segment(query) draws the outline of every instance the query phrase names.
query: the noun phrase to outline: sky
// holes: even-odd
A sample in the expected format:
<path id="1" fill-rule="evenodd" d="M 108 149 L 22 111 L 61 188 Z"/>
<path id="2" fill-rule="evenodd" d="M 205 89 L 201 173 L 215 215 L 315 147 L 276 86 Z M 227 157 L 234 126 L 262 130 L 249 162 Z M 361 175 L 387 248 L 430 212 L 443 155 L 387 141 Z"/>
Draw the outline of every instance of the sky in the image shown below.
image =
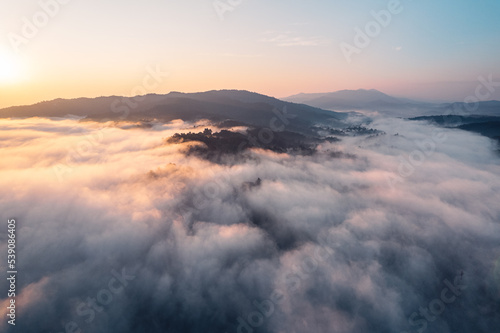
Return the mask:
<path id="1" fill-rule="evenodd" d="M 256 0 L 151 0 L 147 1 L 113 0 L 32 0 L 12 1 L 0 0 L 0 107 L 29 104 L 51 99 L 119 95 L 130 96 L 145 93 L 192 92 L 219 89 L 244 89 L 276 97 L 284 97 L 298 93 L 328 92 L 344 89 L 377 89 L 392 95 L 426 100 L 459 101 L 474 93 L 480 75 L 500 83 L 500 2 L 495 0 L 457 1 L 404 0 L 399 1 L 297 0 L 260 1 Z M 488 99 L 500 99 L 500 88 L 496 90 Z"/>

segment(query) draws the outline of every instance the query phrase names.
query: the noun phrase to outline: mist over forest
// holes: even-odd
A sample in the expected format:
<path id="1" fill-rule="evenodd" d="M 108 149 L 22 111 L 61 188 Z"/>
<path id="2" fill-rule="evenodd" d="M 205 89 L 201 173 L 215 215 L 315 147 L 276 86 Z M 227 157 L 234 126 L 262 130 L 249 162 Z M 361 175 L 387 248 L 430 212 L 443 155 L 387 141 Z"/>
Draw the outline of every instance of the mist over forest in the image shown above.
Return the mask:
<path id="1" fill-rule="evenodd" d="M 353 113 L 340 114 L 265 98 L 275 104 L 262 104 L 261 97 L 256 101 L 233 101 L 229 104 L 261 109 L 258 121 L 245 113 L 223 114 L 213 118 L 166 121 L 147 112 L 142 117 L 99 119 L 93 117 L 1 118 L 1 150 L 11 157 L 0 160 L 0 187 L 13 189 L 0 195 L 0 208 L 4 215 L 15 217 L 18 224 L 19 279 L 18 284 L 19 320 L 15 328 L 1 321 L 2 332 L 245 332 L 488 332 L 499 326 L 500 270 L 500 164 L 493 139 L 425 119 L 369 118 Z M 168 119 L 170 109 L 161 106 L 151 106 Z M 2 241 L 0 250 L 5 253 L 7 243 Z"/>

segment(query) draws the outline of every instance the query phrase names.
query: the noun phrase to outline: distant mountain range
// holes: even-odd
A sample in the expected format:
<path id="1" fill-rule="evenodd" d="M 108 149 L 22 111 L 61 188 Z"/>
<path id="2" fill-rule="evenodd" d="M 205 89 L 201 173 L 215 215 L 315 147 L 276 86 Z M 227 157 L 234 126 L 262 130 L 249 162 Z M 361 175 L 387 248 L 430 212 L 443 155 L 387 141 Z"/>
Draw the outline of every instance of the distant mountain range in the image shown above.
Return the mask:
<path id="1" fill-rule="evenodd" d="M 349 114 L 329 111 L 306 105 L 287 102 L 271 97 L 246 91 L 232 90 L 221 90 L 196 93 L 186 93 L 174 92 L 164 95 L 153 94 L 129 98 L 115 96 L 94 98 L 58 99 L 27 106 L 19 106 L 0 109 L 0 117 L 63 117 L 72 115 L 98 121 L 111 120 L 150 121 L 158 121 L 167 122 L 176 119 L 191 121 L 206 119 L 216 122 L 230 121 L 234 124 L 249 125 L 259 127 L 280 127 L 284 124 L 290 130 L 305 133 L 311 132 L 311 128 L 318 123 L 325 124 L 333 128 L 342 128 L 347 126 L 343 121 Z"/>
<path id="2" fill-rule="evenodd" d="M 483 101 L 473 105 L 468 105 L 464 102 L 446 103 L 438 103 L 422 102 L 401 98 L 396 98 L 376 90 L 361 90 L 345 90 L 329 93 L 300 94 L 291 96 L 283 99 L 291 102 L 302 103 L 325 109 L 334 110 L 366 111 L 375 112 L 383 116 L 409 118 L 413 120 L 423 120 L 439 126 L 464 130 L 480 134 L 496 140 L 500 143 L 500 101 Z"/>
<path id="3" fill-rule="evenodd" d="M 343 90 L 329 93 L 297 94 L 283 99 L 285 100 L 297 103 L 302 103 L 318 107 L 329 109 L 333 108 L 338 110 L 355 109 L 364 109 L 391 108 L 413 102 L 414 101 L 404 101 L 390 96 L 374 89 L 368 90 L 361 89 L 359 90 Z"/>
<path id="4" fill-rule="evenodd" d="M 68 99 L 58 99 L 27 106 L 18 106 L 0 109 L 0 118 L 11 117 L 61 117 L 72 115 L 95 120 L 118 119 L 136 120 L 149 118 L 164 121 L 179 119 L 189 121 L 199 119 L 223 120 L 230 119 L 260 126 L 266 126 L 274 108 L 285 109 L 298 118 L 291 122 L 302 127 L 310 123 L 329 121 L 333 123 L 347 118 L 345 111 L 368 111 L 377 112 L 382 115 L 408 118 L 422 116 L 445 115 L 477 115 L 500 116 L 500 101 L 489 101 L 479 102 L 475 111 L 469 111 L 464 102 L 446 103 L 433 103 L 393 97 L 374 89 L 368 90 L 344 90 L 328 93 L 299 94 L 284 98 L 282 100 L 256 93 L 238 90 L 224 90 L 190 93 L 172 92 L 168 94 L 151 94 L 143 96 L 129 97 L 112 96 L 108 97 Z"/>
<path id="5" fill-rule="evenodd" d="M 351 113 L 329 111 L 307 105 L 283 101 L 275 98 L 247 91 L 233 90 L 221 90 L 196 93 L 186 93 L 174 92 L 164 95 L 152 94 L 134 97 L 121 97 L 117 96 L 93 98 L 58 99 L 27 106 L 20 106 L 0 109 L 0 117 L 40 117 L 59 118 L 78 117 L 80 121 L 97 121 L 101 122 L 114 121 L 118 126 L 121 121 L 136 122 L 138 127 L 152 127 L 156 122 L 165 123 L 178 119 L 189 122 L 195 122 L 199 120 L 207 120 L 221 129 L 219 132 L 213 132 L 208 128 L 201 132 L 177 133 L 167 140 L 172 143 L 199 142 L 203 145 L 193 145 L 184 152 L 188 154 L 194 154 L 217 163 L 225 163 L 227 155 L 235 155 L 253 146 L 278 152 L 307 155 L 314 154 L 318 145 L 325 142 L 335 142 L 340 141 L 339 137 L 350 136 L 370 136 L 384 134 L 377 130 L 364 127 L 371 119 L 357 115 L 350 120 Z M 352 155 L 331 151 L 331 158 L 351 158 Z M 246 133 L 240 133 L 234 126 L 247 126 Z"/>
<path id="6" fill-rule="evenodd" d="M 186 121 L 209 120 L 221 127 L 240 125 L 256 128 L 282 128 L 288 131 L 315 138 L 326 132 L 340 137 L 346 133 L 358 135 L 370 134 L 367 128 L 354 126 L 346 121 L 351 114 L 344 111 L 367 111 L 376 112 L 383 116 L 410 118 L 414 120 L 426 120 L 441 126 L 458 128 L 479 133 L 495 139 L 500 137 L 500 101 L 479 102 L 474 111 L 468 111 L 466 103 L 429 103 L 393 97 L 373 89 L 371 90 L 345 90 L 329 93 L 307 94 L 298 94 L 281 100 L 253 92 L 237 90 L 225 90 L 190 93 L 173 92 L 164 95 L 154 94 L 132 97 L 123 97 L 115 96 L 94 98 L 58 99 L 27 106 L 19 106 L 0 109 L 0 118 L 11 117 L 61 117 L 74 116 L 96 121 L 118 121 L 123 120 L 147 123 L 156 121 L 167 122 L 177 119 Z M 358 116 L 359 121 L 356 125 L 369 122 L 369 118 Z M 345 112 L 337 112 L 333 110 L 340 110 Z"/>
<path id="7" fill-rule="evenodd" d="M 481 115 L 500 116 L 500 101 L 491 101 L 479 102 L 476 110 L 469 112 L 466 107 L 465 103 L 441 103 L 421 102 L 409 99 L 393 97 L 374 89 L 368 90 L 361 89 L 359 90 L 343 90 L 335 92 L 325 93 L 299 94 L 283 98 L 283 100 L 296 103 L 301 103 L 324 109 L 342 111 L 342 110 L 357 111 L 363 110 L 368 111 L 377 112 L 382 115 L 400 117 L 411 117 L 437 115 L 460 114 L 470 114 Z"/>

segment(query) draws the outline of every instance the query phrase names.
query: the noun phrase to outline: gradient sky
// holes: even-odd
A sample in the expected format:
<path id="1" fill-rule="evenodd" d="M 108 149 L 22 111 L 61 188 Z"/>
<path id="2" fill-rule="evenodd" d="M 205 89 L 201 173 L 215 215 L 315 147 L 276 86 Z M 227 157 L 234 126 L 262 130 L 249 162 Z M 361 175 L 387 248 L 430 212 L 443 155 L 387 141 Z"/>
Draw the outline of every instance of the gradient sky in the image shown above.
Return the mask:
<path id="1" fill-rule="evenodd" d="M 165 93 L 172 91 L 194 92 L 215 89 L 244 89 L 280 97 L 302 92 L 325 92 L 343 89 L 374 88 L 393 95 L 424 99 L 461 101 L 469 95 L 473 95 L 480 76 L 492 75 L 494 81 L 500 82 L 500 2 L 496 0 L 461 1 L 401 0 L 402 12 L 393 16 L 390 23 L 372 38 L 370 45 L 353 55 L 351 64 L 347 62 L 340 48 L 342 42 L 353 44 L 356 27 L 364 28 L 373 18 L 369 12 L 386 9 L 390 1 L 307 0 L 244 0 L 221 18 L 215 9 L 213 0 L 150 0 L 144 1 L 118 0 L 72 0 L 62 6 L 33 37 L 29 38 L 15 51 L 9 39 L 15 34 L 23 36 L 23 17 L 30 21 L 42 10 L 39 1 L 31 0 L 12 1 L 0 0 L 0 107 L 32 103 L 57 98 L 92 97 L 104 95 L 133 95 L 148 74 L 146 67 L 159 68 L 169 74 L 158 86 L 146 92 Z M 500 99 L 499 86 L 489 99 Z M 49 4 L 56 0 L 41 0 Z"/>

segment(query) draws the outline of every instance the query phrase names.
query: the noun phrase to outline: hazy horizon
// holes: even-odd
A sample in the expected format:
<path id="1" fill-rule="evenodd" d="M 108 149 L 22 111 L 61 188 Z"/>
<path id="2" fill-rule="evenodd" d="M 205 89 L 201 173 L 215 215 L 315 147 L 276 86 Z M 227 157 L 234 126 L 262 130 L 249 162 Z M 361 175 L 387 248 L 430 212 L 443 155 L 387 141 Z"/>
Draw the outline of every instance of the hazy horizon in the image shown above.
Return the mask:
<path id="1" fill-rule="evenodd" d="M 82 98 L 87 99 L 111 97 L 129 97 L 133 98 L 151 95 L 167 95 L 171 93 L 183 93 L 187 94 L 196 93 L 200 93 L 212 91 L 228 91 L 232 90 L 247 91 L 271 97 L 282 100 L 285 100 L 289 97 L 302 94 L 327 94 L 345 91 L 362 91 L 375 90 L 395 98 L 402 99 L 411 99 L 417 102 L 434 103 L 445 103 L 464 102 L 463 100 L 447 99 L 441 99 L 414 97 L 403 95 L 392 95 L 380 90 L 367 88 L 351 89 L 342 89 L 335 91 L 299 92 L 295 94 L 283 96 L 276 96 L 270 95 L 257 91 L 252 91 L 244 89 L 236 89 L 224 88 L 222 89 L 212 89 L 204 91 L 175 91 L 175 90 L 162 93 L 163 92 L 148 92 L 147 94 L 131 95 L 107 95 L 85 96 L 63 97 L 58 97 L 51 99 L 38 100 L 32 103 L 11 105 L 0 107 L 0 109 L 19 106 L 27 106 L 60 99 L 65 99 L 69 100 Z M 479 100 L 482 101 L 500 101 L 500 96 L 497 97 L 493 95 L 489 98 Z M 477 82 L 471 83 L 477 86 Z"/>
<path id="2" fill-rule="evenodd" d="M 493 1 L 466 3 L 448 0 L 439 2 L 386 1 L 330 2 L 275 1 L 271 4 L 257 1 L 198 1 L 166 2 L 157 0 L 144 3 L 128 1 L 31 1 L 9 3 L 9 10 L 0 12 L 0 100 L 0 107 L 31 104 L 44 100 L 115 95 L 124 96 L 141 95 L 133 92 L 152 68 L 166 74 L 158 84 L 146 87 L 147 93 L 192 92 L 225 89 L 236 89 L 254 91 L 279 98 L 300 93 L 330 92 L 346 89 L 376 89 L 388 94 L 417 99 L 447 101 L 461 101 L 476 88 L 478 77 L 492 75 L 495 83 L 500 75 L 498 64 L 500 28 L 497 19 L 500 3 Z M 498 88 L 489 99 L 500 99 Z"/>

